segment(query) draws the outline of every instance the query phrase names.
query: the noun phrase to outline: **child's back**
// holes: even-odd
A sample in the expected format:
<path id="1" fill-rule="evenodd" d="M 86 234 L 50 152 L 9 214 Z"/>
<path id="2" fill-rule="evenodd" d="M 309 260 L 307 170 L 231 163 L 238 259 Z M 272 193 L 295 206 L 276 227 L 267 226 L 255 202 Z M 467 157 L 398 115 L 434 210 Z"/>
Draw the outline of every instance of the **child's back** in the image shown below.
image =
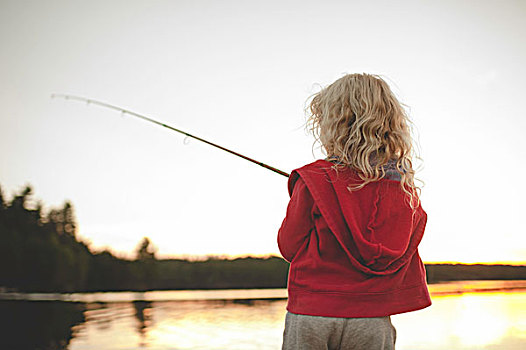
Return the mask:
<path id="1" fill-rule="evenodd" d="M 426 214 L 421 207 L 413 180 L 414 172 L 411 166 L 411 142 L 405 114 L 385 82 L 375 76 L 354 74 L 343 77 L 316 95 L 311 104 L 313 131 L 321 142 L 330 160 L 320 160 L 293 171 L 289 180 L 289 193 L 291 197 L 286 217 L 278 233 L 278 243 L 283 256 L 291 263 L 288 283 L 289 301 L 283 349 L 348 349 L 393 349 L 395 340 L 395 331 L 390 322 L 390 315 L 424 308 L 431 304 L 425 278 L 425 269 L 416 249 L 422 238 L 426 222 Z"/>

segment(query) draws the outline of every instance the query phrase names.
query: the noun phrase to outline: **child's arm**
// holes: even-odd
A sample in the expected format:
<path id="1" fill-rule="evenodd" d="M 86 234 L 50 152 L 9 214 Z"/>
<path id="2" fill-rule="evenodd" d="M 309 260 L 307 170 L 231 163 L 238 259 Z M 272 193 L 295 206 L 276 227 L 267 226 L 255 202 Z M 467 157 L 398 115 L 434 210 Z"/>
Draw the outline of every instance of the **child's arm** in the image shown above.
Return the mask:
<path id="1" fill-rule="evenodd" d="M 300 176 L 295 183 L 293 192 L 287 208 L 287 213 L 285 218 L 278 233 L 278 244 L 281 254 L 290 263 L 314 226 L 311 214 L 314 204 L 314 200 Z"/>

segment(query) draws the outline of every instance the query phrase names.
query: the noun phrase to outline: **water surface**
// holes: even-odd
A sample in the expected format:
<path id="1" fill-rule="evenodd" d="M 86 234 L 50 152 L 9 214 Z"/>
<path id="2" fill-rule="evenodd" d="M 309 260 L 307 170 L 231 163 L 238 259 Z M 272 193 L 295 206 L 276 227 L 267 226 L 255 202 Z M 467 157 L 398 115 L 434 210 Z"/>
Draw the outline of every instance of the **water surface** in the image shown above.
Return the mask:
<path id="1" fill-rule="evenodd" d="M 285 315 L 286 290 L 281 289 L 271 290 L 173 291 L 138 293 L 39 294 L 0 294 L 0 335 L 1 349 L 68 349 L 72 350 L 127 349 L 280 349 Z M 392 320 L 397 330 L 397 349 L 503 349 L 507 350 L 526 349 L 526 281 L 469 281 L 431 285 L 433 306 L 420 311 L 393 316 Z"/>

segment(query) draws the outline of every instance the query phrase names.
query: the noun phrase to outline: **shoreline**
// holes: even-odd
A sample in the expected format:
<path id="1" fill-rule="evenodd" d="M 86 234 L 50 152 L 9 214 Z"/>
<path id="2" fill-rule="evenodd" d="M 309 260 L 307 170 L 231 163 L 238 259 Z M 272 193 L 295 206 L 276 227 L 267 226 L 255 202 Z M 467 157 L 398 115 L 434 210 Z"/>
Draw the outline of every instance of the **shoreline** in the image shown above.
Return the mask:
<path id="1" fill-rule="evenodd" d="M 269 301 L 287 299 L 287 288 L 264 288 L 244 289 L 204 289 L 182 290 L 158 290 L 141 292 L 133 291 L 117 291 L 78 293 L 33 293 L 11 292 L 0 292 L 0 301 L 54 301 L 88 303 L 118 303 L 143 302 L 203 301 L 246 301 L 265 300 Z M 502 293 L 526 292 L 526 280 L 465 280 L 463 281 L 451 281 L 428 284 L 431 296 L 456 295 L 470 293 Z"/>

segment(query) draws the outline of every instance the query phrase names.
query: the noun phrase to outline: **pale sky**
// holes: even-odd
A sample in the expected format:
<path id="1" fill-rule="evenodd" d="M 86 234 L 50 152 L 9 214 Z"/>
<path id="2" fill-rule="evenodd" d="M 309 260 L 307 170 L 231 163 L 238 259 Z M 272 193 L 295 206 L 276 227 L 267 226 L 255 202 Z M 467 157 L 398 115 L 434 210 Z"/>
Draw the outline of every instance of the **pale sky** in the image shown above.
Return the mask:
<path id="1" fill-rule="evenodd" d="M 424 165 L 418 176 L 425 182 L 421 200 L 430 220 L 419 252 L 425 262 L 526 262 L 526 243 L 524 223 L 526 189 L 521 177 L 525 173 L 526 119 L 522 104 L 526 90 L 526 2 L 522 1 L 177 1 L 0 1 L 0 186 L 8 198 L 30 183 L 35 191 L 34 199 L 53 207 L 62 206 L 66 199 L 73 203 L 79 225 L 79 236 L 97 248 L 108 247 L 122 256 L 133 251 L 142 237 L 149 236 L 162 257 L 214 254 L 239 255 L 280 254 L 275 239 L 288 203 L 286 178 L 226 153 L 173 132 L 108 110 L 71 101 L 49 99 L 52 93 L 74 94 L 112 103 L 159 120 L 289 172 L 322 156 L 319 151 L 311 152 L 312 138 L 304 130 L 304 108 L 307 97 L 346 73 L 364 72 L 382 75 L 410 110 Z"/>

